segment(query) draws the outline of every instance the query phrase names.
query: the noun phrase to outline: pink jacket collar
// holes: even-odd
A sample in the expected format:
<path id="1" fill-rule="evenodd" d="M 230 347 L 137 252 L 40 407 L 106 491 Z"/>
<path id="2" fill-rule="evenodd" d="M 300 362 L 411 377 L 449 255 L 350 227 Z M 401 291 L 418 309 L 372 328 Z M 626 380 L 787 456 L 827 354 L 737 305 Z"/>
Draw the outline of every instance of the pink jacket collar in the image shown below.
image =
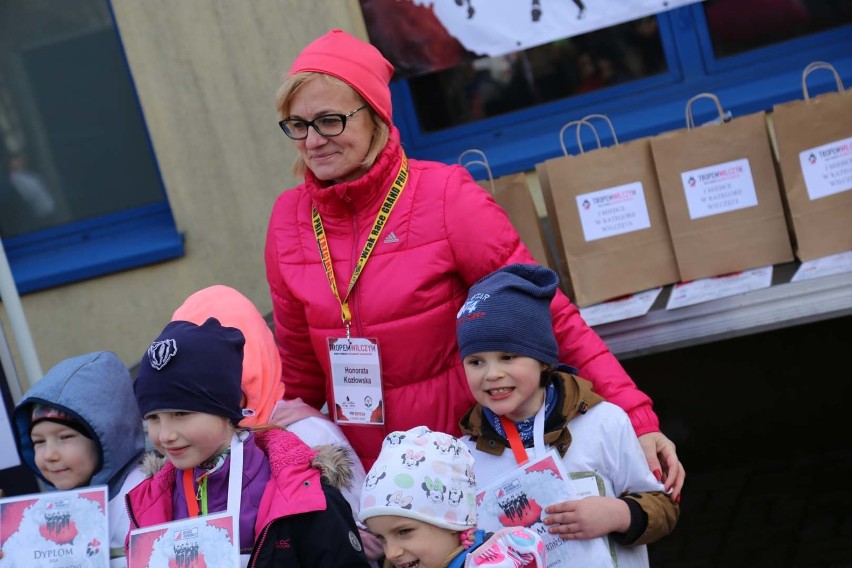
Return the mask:
<path id="1" fill-rule="evenodd" d="M 370 211 L 375 210 L 379 202 L 383 200 L 398 169 L 401 160 L 399 134 L 397 127 L 391 127 L 389 140 L 373 165 L 363 176 L 353 181 L 330 185 L 323 185 L 310 170 L 306 171 L 304 185 L 324 220 L 337 216 L 348 216 L 353 212 Z"/>

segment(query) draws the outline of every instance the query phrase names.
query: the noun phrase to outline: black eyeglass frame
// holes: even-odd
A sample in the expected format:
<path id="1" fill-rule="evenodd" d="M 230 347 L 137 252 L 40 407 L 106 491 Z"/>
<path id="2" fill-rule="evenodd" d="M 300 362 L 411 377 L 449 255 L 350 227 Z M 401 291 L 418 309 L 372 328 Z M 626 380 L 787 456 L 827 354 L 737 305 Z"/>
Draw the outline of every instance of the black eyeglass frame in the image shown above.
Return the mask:
<path id="1" fill-rule="evenodd" d="M 346 114 L 340 113 L 330 113 L 318 116 L 310 121 L 299 119 L 287 118 L 282 120 L 278 123 L 283 132 L 290 138 L 294 140 L 303 140 L 307 138 L 308 134 L 308 127 L 312 127 L 319 135 L 327 138 L 339 136 L 345 131 L 347 119 L 352 117 L 358 112 L 368 107 L 367 102 L 358 108 Z M 341 123 L 341 131 L 335 134 L 326 134 L 317 126 L 316 122 L 329 117 L 336 117 L 340 119 Z M 305 135 L 300 137 L 295 136 L 287 127 L 287 123 L 293 123 L 293 122 L 305 124 Z"/>

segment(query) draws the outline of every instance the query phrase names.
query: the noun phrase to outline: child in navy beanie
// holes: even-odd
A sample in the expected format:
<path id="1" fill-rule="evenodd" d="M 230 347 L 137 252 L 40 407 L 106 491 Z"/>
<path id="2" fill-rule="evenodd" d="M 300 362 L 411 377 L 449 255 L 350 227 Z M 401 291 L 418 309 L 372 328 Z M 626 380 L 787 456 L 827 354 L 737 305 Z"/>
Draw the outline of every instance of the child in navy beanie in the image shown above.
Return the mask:
<path id="1" fill-rule="evenodd" d="M 548 546 L 548 556 L 559 555 L 579 565 L 649 566 L 646 545 L 673 531 L 680 509 L 664 492 L 664 486 L 651 472 L 630 421 L 622 409 L 605 401 L 591 390 L 591 383 L 575 375 L 576 369 L 560 364 L 549 308 L 559 282 L 555 272 L 542 266 L 514 264 L 502 268 L 475 282 L 457 316 L 457 339 L 469 387 L 477 403 L 460 421 L 464 441 L 475 458 L 474 471 L 480 487 L 489 484 L 525 462 L 554 450 L 572 479 L 593 476 L 596 492 L 586 498 L 555 502 L 549 485 L 527 487 L 523 502 L 529 511 L 512 511 L 518 517 L 562 539 L 560 546 Z"/>
<path id="2" fill-rule="evenodd" d="M 127 494 L 127 510 L 132 530 L 192 517 L 226 511 L 235 514 L 242 565 L 369 566 L 349 507 L 338 489 L 327 484 L 313 463 L 317 454 L 291 433 L 279 428 L 261 428 L 255 431 L 236 428 L 242 417 L 242 369 L 245 338 L 239 329 L 223 326 L 213 317 L 198 325 L 184 320 L 169 323 L 143 356 L 134 388 L 137 404 L 145 421 L 151 443 L 167 460 L 162 468 Z M 229 494 L 229 484 L 241 481 L 241 491 Z M 285 547 L 276 545 L 281 542 L 292 543 Z M 174 554 L 165 548 L 161 554 Z"/>
<path id="3" fill-rule="evenodd" d="M 242 418 L 241 400 L 242 396 L 241 386 L 243 351 L 245 339 L 240 329 L 222 326 L 215 318 L 210 318 L 200 326 L 187 321 L 175 321 L 168 324 L 158 338 L 151 345 L 143 357 L 134 387 L 137 402 L 143 417 L 156 410 L 176 409 L 207 413 L 228 418 L 235 426 Z"/>
<path id="4" fill-rule="evenodd" d="M 513 264 L 496 271 L 482 278 L 471 287 L 467 300 L 459 312 L 457 324 L 457 338 L 462 359 L 470 353 L 481 351 L 509 351 L 528 356 L 549 365 L 555 365 L 558 361 L 558 349 L 552 326 L 550 307 L 558 285 L 558 277 L 552 270 L 536 265 Z"/>

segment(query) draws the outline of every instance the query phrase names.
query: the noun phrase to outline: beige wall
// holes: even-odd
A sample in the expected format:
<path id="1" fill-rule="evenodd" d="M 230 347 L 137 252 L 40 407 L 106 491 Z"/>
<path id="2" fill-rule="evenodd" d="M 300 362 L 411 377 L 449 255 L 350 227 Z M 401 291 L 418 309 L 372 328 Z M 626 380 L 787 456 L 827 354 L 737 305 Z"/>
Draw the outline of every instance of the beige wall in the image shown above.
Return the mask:
<path id="1" fill-rule="evenodd" d="M 263 245 L 269 212 L 280 190 L 296 185 L 289 172 L 295 153 L 278 127 L 273 101 L 278 84 L 298 51 L 311 40 L 330 29 L 340 28 L 366 38 L 357 0 L 306 1 L 302 0 L 254 0 L 247 2 L 228 0 L 111 0 L 114 12 L 178 229 L 186 236 L 186 254 L 183 258 L 24 296 L 22 301 L 43 370 L 70 356 L 101 349 L 113 350 L 129 365 L 133 365 L 167 322 L 174 309 L 192 292 L 218 282 L 235 287 L 254 301 L 263 314 L 271 309 L 263 262 Z"/>

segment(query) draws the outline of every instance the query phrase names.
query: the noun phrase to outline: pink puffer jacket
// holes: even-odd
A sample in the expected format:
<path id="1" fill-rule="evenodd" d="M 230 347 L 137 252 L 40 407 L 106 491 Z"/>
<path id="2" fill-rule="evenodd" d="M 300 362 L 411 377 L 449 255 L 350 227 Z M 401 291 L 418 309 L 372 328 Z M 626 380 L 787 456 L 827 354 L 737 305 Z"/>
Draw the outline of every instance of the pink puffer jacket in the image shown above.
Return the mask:
<path id="1" fill-rule="evenodd" d="M 385 434 L 422 425 L 458 436 L 458 421 L 473 403 L 456 345 L 455 320 L 470 285 L 499 267 L 516 262 L 534 263 L 504 212 L 486 191 L 479 187 L 464 168 L 409 159 L 409 179 L 350 297 L 353 336 L 378 338 L 383 378 L 385 426 L 341 426 L 367 469 L 373 464 Z M 355 181 L 322 187 L 308 171 L 305 183 L 280 195 L 272 211 L 265 252 L 267 276 L 271 291 L 276 334 L 283 365 L 282 376 L 288 397 L 298 397 L 318 408 L 326 401 L 334 409 L 326 338 L 342 336 L 341 310 L 325 276 L 311 222 L 311 206 L 316 204 L 326 231 L 338 289 L 344 295 L 354 267 L 378 211 L 399 168 L 401 152 L 395 128 L 389 142 L 370 171 Z M 551 304 L 561 361 L 577 367 L 603 397 L 627 410 L 639 435 L 660 429 L 651 407 L 651 400 L 638 389 L 596 333 L 588 327 L 569 300 L 559 292 Z"/>

